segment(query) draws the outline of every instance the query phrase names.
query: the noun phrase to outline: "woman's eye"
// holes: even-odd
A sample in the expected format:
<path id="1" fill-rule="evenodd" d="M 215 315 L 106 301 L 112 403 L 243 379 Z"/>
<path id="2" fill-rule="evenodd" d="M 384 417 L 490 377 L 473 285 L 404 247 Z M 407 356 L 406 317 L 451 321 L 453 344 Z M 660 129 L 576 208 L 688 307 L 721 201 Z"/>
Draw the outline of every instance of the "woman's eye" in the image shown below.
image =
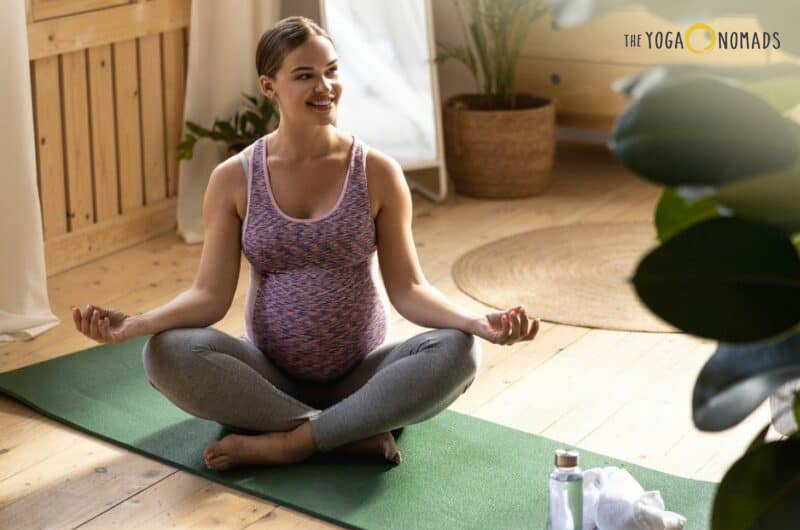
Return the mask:
<path id="1" fill-rule="evenodd" d="M 305 77 L 311 75 L 309 74 L 302 74 L 296 79 L 304 79 Z M 334 67 L 330 69 L 329 72 L 335 72 L 339 69 L 336 67 Z"/>

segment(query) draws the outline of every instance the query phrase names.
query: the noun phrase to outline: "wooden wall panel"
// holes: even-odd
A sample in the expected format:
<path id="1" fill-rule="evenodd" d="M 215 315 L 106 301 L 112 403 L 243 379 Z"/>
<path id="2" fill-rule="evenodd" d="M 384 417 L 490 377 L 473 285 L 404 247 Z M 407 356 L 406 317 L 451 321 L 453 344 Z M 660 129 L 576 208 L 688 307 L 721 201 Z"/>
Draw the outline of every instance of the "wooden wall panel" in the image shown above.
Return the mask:
<path id="1" fill-rule="evenodd" d="M 93 169 L 94 175 L 94 192 L 97 222 L 119 215 L 115 120 L 114 116 L 111 45 L 104 45 L 89 49 L 89 71 Z"/>
<path id="2" fill-rule="evenodd" d="M 191 0 L 150 0 L 122 6 L 36 22 L 28 25 L 29 54 L 31 59 L 55 55 L 149 35 L 189 26 Z"/>
<path id="3" fill-rule="evenodd" d="M 47 272 L 49 276 L 175 228 L 178 162 L 177 149 L 182 128 L 187 60 L 187 38 L 191 0 L 25 0 L 26 4 L 39 193 L 42 212 Z"/>
<path id="4" fill-rule="evenodd" d="M 61 101 L 58 57 L 49 57 L 33 61 L 33 98 L 35 113 L 37 160 L 40 200 L 42 211 L 44 238 L 47 239 L 68 232 L 63 150 L 62 145 L 62 126 Z"/>
<path id="5" fill-rule="evenodd" d="M 164 81 L 164 109 L 166 136 L 167 196 L 177 196 L 178 164 L 178 158 L 177 149 L 181 139 L 182 129 L 182 121 L 184 102 L 186 69 L 184 31 L 180 29 L 163 33 Z"/>
<path id="6" fill-rule="evenodd" d="M 552 29 L 552 16 L 546 14 L 534 24 L 523 47 L 518 73 L 518 89 L 555 99 L 560 123 L 588 127 L 607 127 L 626 106 L 627 101 L 612 89 L 612 83 L 617 79 L 663 63 L 718 64 L 766 64 L 771 61 L 770 49 L 722 49 L 718 47 L 706 54 L 694 54 L 684 45 L 684 50 L 673 46 L 678 31 L 684 39 L 686 31 L 691 24 L 671 22 L 637 6 L 611 12 L 572 28 Z M 764 31 L 758 21 L 750 16 L 726 16 L 705 21 L 717 32 L 744 32 Z M 646 32 L 671 32 L 672 48 L 648 48 Z M 709 35 L 702 30 L 691 35 L 693 48 L 704 48 Z M 625 34 L 642 34 L 642 47 L 625 47 Z"/>
<path id="7" fill-rule="evenodd" d="M 139 91 L 136 40 L 128 40 L 113 44 L 117 134 L 120 200 L 121 214 L 143 207 L 144 203 L 141 155 L 140 100 Z"/>
<path id="8" fill-rule="evenodd" d="M 565 61 L 557 59 L 523 57 L 520 61 L 519 83 L 532 93 L 553 99 L 559 114 L 578 114 L 590 116 L 617 116 L 629 103 L 623 95 L 612 90 L 611 85 L 615 80 L 645 70 L 645 66 L 595 63 L 584 61 Z"/>
<path id="9" fill-rule="evenodd" d="M 94 224 L 93 191 L 88 110 L 88 89 L 86 79 L 86 52 L 83 50 L 62 55 L 62 84 L 64 123 L 64 135 L 67 187 L 67 210 L 70 231 Z"/>
<path id="10" fill-rule="evenodd" d="M 31 0 L 30 7 L 31 19 L 36 21 L 51 18 L 80 13 L 93 10 L 127 4 L 132 0 Z"/>
<path id="11" fill-rule="evenodd" d="M 160 35 L 156 34 L 143 37 L 139 39 L 139 69 L 140 81 L 143 163 L 145 191 L 145 204 L 152 204 L 167 197 L 167 190 L 165 156 L 164 114 L 162 87 L 162 69 Z"/>

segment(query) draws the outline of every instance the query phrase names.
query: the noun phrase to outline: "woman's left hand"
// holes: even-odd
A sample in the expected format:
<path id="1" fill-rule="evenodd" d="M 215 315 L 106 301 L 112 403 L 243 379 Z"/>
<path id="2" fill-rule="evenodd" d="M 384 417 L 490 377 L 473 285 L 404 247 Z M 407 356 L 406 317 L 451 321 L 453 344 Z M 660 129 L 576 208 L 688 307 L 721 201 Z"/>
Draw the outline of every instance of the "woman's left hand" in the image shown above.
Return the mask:
<path id="1" fill-rule="evenodd" d="M 539 329 L 540 319 L 529 320 L 524 307 L 519 306 L 502 312 L 488 313 L 483 317 L 474 321 L 472 333 L 490 342 L 503 345 L 510 345 L 518 341 L 532 340 L 536 335 Z"/>

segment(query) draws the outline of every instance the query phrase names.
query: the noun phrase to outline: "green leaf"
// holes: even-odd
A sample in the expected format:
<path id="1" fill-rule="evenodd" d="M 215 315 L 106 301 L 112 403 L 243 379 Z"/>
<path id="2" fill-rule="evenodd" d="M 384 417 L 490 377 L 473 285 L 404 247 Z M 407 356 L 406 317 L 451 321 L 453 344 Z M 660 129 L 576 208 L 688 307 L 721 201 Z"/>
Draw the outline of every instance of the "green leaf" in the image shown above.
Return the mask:
<path id="1" fill-rule="evenodd" d="M 646 92 L 662 84 L 693 77 L 712 77 L 723 81 L 739 83 L 745 88 L 770 103 L 777 112 L 782 113 L 795 105 L 788 103 L 792 99 L 796 99 L 795 104 L 800 102 L 800 93 L 797 89 L 797 83 L 800 83 L 800 65 L 789 63 L 783 63 L 748 65 L 727 65 L 684 63 L 656 65 L 644 71 L 616 80 L 614 84 L 616 90 L 624 93 L 632 99 L 638 99 Z"/>
<path id="2" fill-rule="evenodd" d="M 253 125 L 255 129 L 259 131 L 265 129 L 266 125 L 265 120 L 260 117 L 259 115 L 252 111 L 245 111 L 244 118 Z"/>
<path id="3" fill-rule="evenodd" d="M 765 80 L 752 83 L 746 85 L 747 89 L 763 98 L 766 101 L 778 112 L 782 114 L 790 110 L 800 103 L 800 78 L 796 77 L 780 77 L 780 78 Z"/>
<path id="4" fill-rule="evenodd" d="M 479 25 L 473 23 L 469 25 L 470 32 L 476 44 L 477 49 L 485 84 L 484 89 L 485 93 L 493 93 L 493 71 L 486 43 L 481 29 Z"/>
<path id="5" fill-rule="evenodd" d="M 693 419 L 697 428 L 706 431 L 720 431 L 734 426 L 750 414 L 767 398 L 785 383 L 800 377 L 800 333 L 794 333 L 788 337 L 766 343 L 735 344 L 721 343 L 714 354 L 702 368 L 696 380 L 692 399 Z"/>
<path id="6" fill-rule="evenodd" d="M 798 426 L 800 426 L 800 392 L 795 392 L 793 400 L 793 411 L 795 423 Z M 800 435 L 800 431 L 795 431 L 793 434 L 796 439 Z"/>
<path id="7" fill-rule="evenodd" d="M 721 217 L 703 220 L 682 231 L 648 253 L 639 263 L 632 281 L 639 297 L 652 312 L 684 331 L 696 335 L 728 342 L 748 342 L 772 337 L 795 325 L 800 319 L 800 257 L 786 234 L 769 224 L 732 217 Z"/>
<path id="8" fill-rule="evenodd" d="M 663 242 L 681 231 L 702 220 L 719 216 L 716 203 L 709 199 L 691 202 L 682 197 L 672 188 L 665 188 L 657 205 L 655 215 L 655 222 L 659 240 Z"/>
<path id="9" fill-rule="evenodd" d="M 184 159 L 191 159 L 193 155 L 193 149 L 196 142 L 198 138 L 196 136 L 187 133 L 183 141 L 179 143 L 177 150 L 178 150 L 178 156 L 179 160 Z"/>
<path id="10" fill-rule="evenodd" d="M 797 527 L 797 523 L 800 519 L 800 440 L 789 439 L 765 444 L 745 454 L 731 466 L 722 479 L 715 498 L 712 513 L 712 530 L 785 530 Z"/>
<path id="11" fill-rule="evenodd" d="M 721 187 L 713 194 L 713 200 L 732 210 L 735 215 L 745 218 L 770 222 L 791 234 L 800 231 L 800 163 L 796 163 L 793 167 L 782 171 L 749 177 Z"/>
<path id="12" fill-rule="evenodd" d="M 258 107 L 258 103 L 255 97 L 249 95 L 242 92 L 242 96 L 248 100 L 253 106 L 257 108 Z"/>
<path id="13" fill-rule="evenodd" d="M 235 138 L 237 135 L 234 128 L 228 123 L 223 121 L 217 121 L 215 124 L 220 131 L 226 138 L 231 139 Z"/>
<path id="14" fill-rule="evenodd" d="M 448 59 L 456 59 L 464 64 L 474 76 L 477 76 L 477 68 L 475 59 L 470 49 L 465 46 L 458 46 L 450 48 L 445 45 L 442 45 L 444 50 L 443 53 L 436 58 L 437 62 L 443 62 Z"/>
<path id="15" fill-rule="evenodd" d="M 695 185 L 720 186 L 751 176 L 783 170 L 793 164 L 800 152 L 789 121 L 785 119 L 759 97 L 738 86 L 710 77 L 691 77 L 661 84 L 649 90 L 631 104 L 615 123 L 610 145 L 623 165 L 651 181 L 668 186 Z"/>
<path id="16" fill-rule="evenodd" d="M 200 137 L 209 137 L 212 133 L 211 131 L 191 121 L 186 121 L 186 125 L 188 129 L 196 135 Z"/>

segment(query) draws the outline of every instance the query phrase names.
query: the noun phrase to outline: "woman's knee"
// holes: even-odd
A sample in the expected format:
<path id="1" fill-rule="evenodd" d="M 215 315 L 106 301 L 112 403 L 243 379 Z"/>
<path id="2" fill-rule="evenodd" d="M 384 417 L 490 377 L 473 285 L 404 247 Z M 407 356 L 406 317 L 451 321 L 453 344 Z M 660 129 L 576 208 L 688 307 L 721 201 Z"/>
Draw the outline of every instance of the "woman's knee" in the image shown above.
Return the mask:
<path id="1" fill-rule="evenodd" d="M 446 374 L 458 374 L 461 382 L 472 381 L 477 374 L 482 356 L 482 351 L 479 341 L 471 334 L 459 329 L 452 328 L 438 329 L 438 337 L 441 341 L 441 355 L 445 358 L 446 366 Z"/>
<path id="2" fill-rule="evenodd" d="M 145 372 L 151 382 L 162 381 L 168 375 L 180 372 L 179 364 L 183 361 L 196 345 L 200 335 L 205 328 L 174 328 L 159 332 L 148 338 L 143 347 L 142 358 Z"/>

